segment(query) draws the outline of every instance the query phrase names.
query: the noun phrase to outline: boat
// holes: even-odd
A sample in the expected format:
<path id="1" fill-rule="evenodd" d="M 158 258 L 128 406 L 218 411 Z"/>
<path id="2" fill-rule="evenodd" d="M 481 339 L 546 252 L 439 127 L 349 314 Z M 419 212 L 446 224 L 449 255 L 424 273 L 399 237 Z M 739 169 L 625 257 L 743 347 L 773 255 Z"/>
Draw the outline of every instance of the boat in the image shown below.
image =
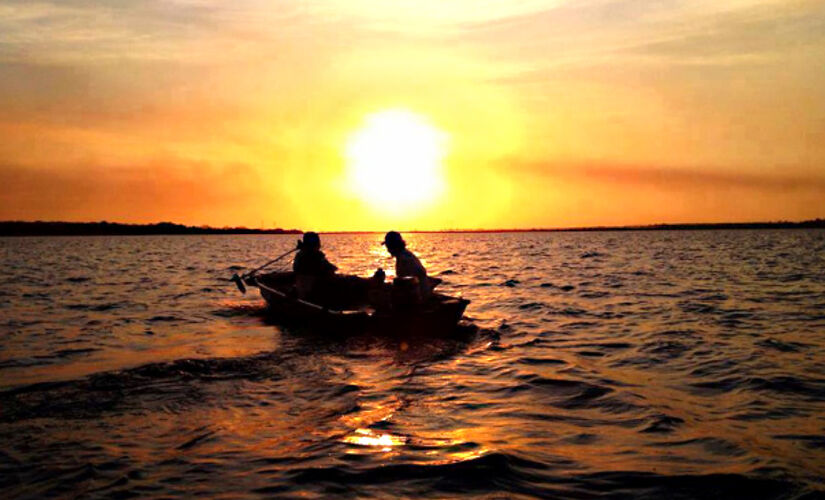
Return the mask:
<path id="1" fill-rule="evenodd" d="M 279 322 L 312 326 L 340 334 L 359 332 L 385 333 L 401 335 L 427 335 L 448 336 L 457 332 L 457 326 L 470 300 L 433 292 L 423 304 L 413 304 L 403 299 L 404 291 L 410 284 L 406 278 L 397 279 L 392 283 L 385 283 L 382 275 L 380 280 L 349 275 L 336 275 L 325 282 L 321 288 L 325 293 L 316 294 L 311 300 L 297 297 L 294 272 L 274 272 L 263 274 L 254 274 L 245 280 L 248 285 L 257 287 L 268 306 L 268 313 Z M 429 278 L 433 288 L 442 281 L 436 278 Z"/>

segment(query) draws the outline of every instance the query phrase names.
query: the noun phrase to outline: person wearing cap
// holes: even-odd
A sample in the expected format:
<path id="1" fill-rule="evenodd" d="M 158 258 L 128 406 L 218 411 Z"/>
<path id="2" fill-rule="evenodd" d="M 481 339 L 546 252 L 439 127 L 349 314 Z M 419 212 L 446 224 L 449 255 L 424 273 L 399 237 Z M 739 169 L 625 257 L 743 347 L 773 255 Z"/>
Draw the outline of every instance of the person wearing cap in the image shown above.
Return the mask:
<path id="1" fill-rule="evenodd" d="M 383 243 L 389 252 L 396 260 L 396 279 L 401 278 L 413 278 L 416 280 L 421 300 L 426 301 L 430 296 L 431 292 L 431 288 L 428 276 L 426 270 L 419 260 L 411 251 L 406 248 L 406 243 L 398 232 L 394 231 L 389 231 L 385 236 Z"/>
<path id="2" fill-rule="evenodd" d="M 317 290 L 319 282 L 332 278 L 337 269 L 335 265 L 329 262 L 321 250 L 321 243 L 319 235 L 314 232 L 306 232 L 298 243 L 299 250 L 294 258 L 293 269 L 298 297 L 302 299 L 311 298 Z"/>

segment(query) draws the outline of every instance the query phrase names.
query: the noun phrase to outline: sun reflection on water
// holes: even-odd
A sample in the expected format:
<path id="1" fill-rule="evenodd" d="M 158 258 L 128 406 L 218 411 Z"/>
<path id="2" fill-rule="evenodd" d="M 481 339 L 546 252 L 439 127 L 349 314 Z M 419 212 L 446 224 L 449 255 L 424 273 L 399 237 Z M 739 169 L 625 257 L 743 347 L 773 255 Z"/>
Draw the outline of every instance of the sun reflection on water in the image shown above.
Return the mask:
<path id="1" fill-rule="evenodd" d="M 403 436 L 399 436 L 386 433 L 377 433 L 369 429 L 360 428 L 355 430 L 353 434 L 345 436 L 342 440 L 344 443 L 357 445 L 365 447 L 378 448 L 382 451 L 391 451 L 393 447 L 402 446 L 407 442 L 407 438 Z"/>

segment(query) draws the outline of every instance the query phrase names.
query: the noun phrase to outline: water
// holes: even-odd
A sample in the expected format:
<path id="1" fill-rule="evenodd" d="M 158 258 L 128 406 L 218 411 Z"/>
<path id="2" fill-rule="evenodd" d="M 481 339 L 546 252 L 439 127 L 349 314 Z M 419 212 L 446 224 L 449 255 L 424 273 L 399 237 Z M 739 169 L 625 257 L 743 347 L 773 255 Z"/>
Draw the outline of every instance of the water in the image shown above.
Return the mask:
<path id="1" fill-rule="evenodd" d="M 403 342 L 390 336 L 330 339 L 269 324 L 257 293 L 242 296 L 226 279 L 241 266 L 252 266 L 293 247 L 293 236 L 187 236 L 0 239 L 0 485 L 5 497 L 76 496 L 382 496 L 432 497 L 477 496 L 600 498 L 811 498 L 824 495 L 825 447 L 825 231 L 784 231 L 472 234 L 408 235 L 408 241 L 433 275 L 444 278 L 443 291 L 473 300 L 466 313 L 478 330 L 466 339 Z M 344 271 L 368 275 L 378 266 L 393 268 L 377 235 L 324 236 L 326 254 Z"/>

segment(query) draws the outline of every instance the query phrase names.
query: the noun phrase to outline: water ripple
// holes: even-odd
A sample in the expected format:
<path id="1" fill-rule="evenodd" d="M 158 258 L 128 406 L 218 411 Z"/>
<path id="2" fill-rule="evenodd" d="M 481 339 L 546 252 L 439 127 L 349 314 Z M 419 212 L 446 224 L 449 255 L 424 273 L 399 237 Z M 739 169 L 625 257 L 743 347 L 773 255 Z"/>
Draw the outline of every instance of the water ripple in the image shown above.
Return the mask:
<path id="1" fill-rule="evenodd" d="M 462 339 L 400 339 L 389 336 L 334 337 L 272 324 L 256 294 L 240 295 L 226 278 L 292 248 L 295 238 L 275 236 L 0 238 L 0 330 L 0 487 L 8 497 L 252 496 L 664 498 L 815 498 L 823 496 L 825 405 L 825 273 L 822 231 L 688 231 L 682 232 L 466 234 L 405 234 L 432 274 L 443 277 L 442 291 L 472 299 Z M 345 271 L 365 275 L 394 266 L 376 235 L 323 235 L 325 252 Z"/>

